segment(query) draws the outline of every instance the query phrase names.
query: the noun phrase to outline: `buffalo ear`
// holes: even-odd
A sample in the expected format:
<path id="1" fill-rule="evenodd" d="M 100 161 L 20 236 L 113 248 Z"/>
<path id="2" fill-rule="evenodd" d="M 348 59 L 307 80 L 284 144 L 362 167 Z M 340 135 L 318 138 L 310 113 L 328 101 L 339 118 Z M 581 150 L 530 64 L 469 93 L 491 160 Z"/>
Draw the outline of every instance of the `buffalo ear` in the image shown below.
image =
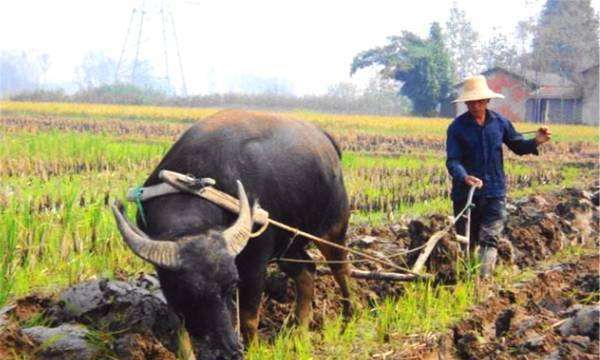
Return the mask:
<path id="1" fill-rule="evenodd" d="M 227 229 L 223 231 L 222 235 L 225 240 L 228 252 L 233 256 L 237 256 L 245 247 L 250 237 L 253 221 L 248 199 L 244 188 L 241 182 L 238 180 L 237 182 L 240 207 L 239 215 L 235 223 Z"/>

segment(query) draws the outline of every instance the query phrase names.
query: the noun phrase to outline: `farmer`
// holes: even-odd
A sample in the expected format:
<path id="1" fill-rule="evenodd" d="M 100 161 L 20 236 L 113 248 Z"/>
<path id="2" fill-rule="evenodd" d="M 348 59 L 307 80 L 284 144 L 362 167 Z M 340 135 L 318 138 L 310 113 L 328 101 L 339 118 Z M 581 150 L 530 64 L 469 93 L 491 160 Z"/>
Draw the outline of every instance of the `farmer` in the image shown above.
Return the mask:
<path id="1" fill-rule="evenodd" d="M 451 196 L 455 216 L 465 207 L 469 190 L 473 186 L 477 187 L 473 201 L 475 206 L 471 214 L 471 244 L 480 244 L 479 255 L 481 262 L 481 276 L 485 278 L 491 275 L 495 266 L 497 255 L 497 244 L 503 230 L 506 217 L 505 201 L 506 191 L 506 180 L 503 167 L 503 158 L 502 143 L 506 144 L 510 150 L 519 155 L 532 154 L 538 155 L 538 146 L 550 140 L 552 134 L 547 127 L 539 127 L 534 139 L 527 140 L 515 130 L 511 122 L 497 113 L 486 108 L 491 98 L 504 98 L 503 95 L 493 92 L 488 86 L 484 76 L 474 76 L 465 79 L 462 94 L 453 102 L 465 102 L 468 111 L 454 119 L 447 131 L 447 155 L 446 166 L 452 178 L 452 189 Z M 456 223 L 456 231 L 460 234 L 465 234 L 466 220 L 463 218 Z"/>

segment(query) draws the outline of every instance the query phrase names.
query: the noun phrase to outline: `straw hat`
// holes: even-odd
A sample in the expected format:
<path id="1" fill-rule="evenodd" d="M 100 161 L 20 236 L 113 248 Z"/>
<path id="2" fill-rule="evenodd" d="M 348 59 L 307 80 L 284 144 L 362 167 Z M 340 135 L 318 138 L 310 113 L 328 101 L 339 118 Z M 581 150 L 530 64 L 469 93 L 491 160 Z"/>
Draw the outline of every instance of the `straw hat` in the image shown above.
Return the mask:
<path id="1" fill-rule="evenodd" d="M 463 83 L 462 94 L 452 103 L 487 99 L 496 98 L 504 98 L 504 96 L 491 90 L 488 86 L 485 77 L 482 75 L 479 75 L 466 78 Z"/>

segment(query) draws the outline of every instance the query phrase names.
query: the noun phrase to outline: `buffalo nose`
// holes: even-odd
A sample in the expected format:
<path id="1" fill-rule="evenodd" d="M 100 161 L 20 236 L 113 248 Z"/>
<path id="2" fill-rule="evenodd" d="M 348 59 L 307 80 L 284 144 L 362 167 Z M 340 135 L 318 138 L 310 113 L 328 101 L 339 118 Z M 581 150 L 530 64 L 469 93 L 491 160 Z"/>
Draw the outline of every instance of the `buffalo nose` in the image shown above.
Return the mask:
<path id="1" fill-rule="evenodd" d="M 234 353 L 229 356 L 220 356 L 215 360 L 243 360 L 243 354 L 241 353 Z"/>
<path id="2" fill-rule="evenodd" d="M 244 360 L 244 352 L 240 349 L 238 350 L 221 351 L 210 353 L 203 353 L 199 352 L 200 355 L 199 360 Z"/>
<path id="3" fill-rule="evenodd" d="M 234 360 L 243 360 L 243 352 L 241 351 L 235 351 L 237 352 L 233 353 L 231 359 Z"/>

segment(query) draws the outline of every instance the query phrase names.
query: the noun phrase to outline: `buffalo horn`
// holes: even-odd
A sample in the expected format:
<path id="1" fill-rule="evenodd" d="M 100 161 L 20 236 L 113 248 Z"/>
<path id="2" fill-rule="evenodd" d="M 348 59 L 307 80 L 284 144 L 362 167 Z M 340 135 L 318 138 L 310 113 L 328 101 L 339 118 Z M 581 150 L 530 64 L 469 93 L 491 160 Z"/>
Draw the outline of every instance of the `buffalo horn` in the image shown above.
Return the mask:
<path id="1" fill-rule="evenodd" d="M 242 183 L 238 180 L 237 182 L 240 208 L 239 216 L 235 223 L 227 229 L 223 231 L 223 237 L 227 245 L 227 249 L 232 256 L 236 256 L 243 250 L 247 243 L 250 236 L 253 222 L 248 199 Z"/>
<path id="2" fill-rule="evenodd" d="M 169 241 L 160 241 L 152 240 L 142 231 L 136 226 L 131 224 L 127 218 L 123 214 L 123 205 L 120 203 L 113 203 L 111 207 L 117 223 L 120 233 L 127 244 L 136 255 L 143 259 L 160 268 L 171 270 L 176 270 L 180 267 L 179 252 L 179 244 Z"/>

